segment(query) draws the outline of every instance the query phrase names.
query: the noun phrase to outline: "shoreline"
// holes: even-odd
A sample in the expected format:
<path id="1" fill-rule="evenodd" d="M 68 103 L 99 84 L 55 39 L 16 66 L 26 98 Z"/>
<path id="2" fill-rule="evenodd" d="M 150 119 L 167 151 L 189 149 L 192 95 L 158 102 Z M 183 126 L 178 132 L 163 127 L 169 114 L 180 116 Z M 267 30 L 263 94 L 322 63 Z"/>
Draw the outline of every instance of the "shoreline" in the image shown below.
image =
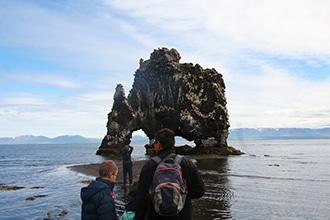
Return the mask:
<path id="1" fill-rule="evenodd" d="M 99 175 L 98 173 L 99 167 L 101 163 L 93 163 L 89 164 L 85 164 L 68 166 L 69 169 L 76 172 L 84 174 L 89 176 L 98 177 Z M 133 163 L 132 171 L 133 175 L 133 182 L 136 181 L 138 181 L 141 169 L 147 160 L 140 160 L 136 161 L 132 161 Z M 122 183 L 123 181 L 123 168 L 122 161 L 114 160 L 113 160 L 116 164 L 118 167 L 118 173 L 116 181 L 118 183 Z"/>
<path id="2" fill-rule="evenodd" d="M 86 164 L 74 165 L 68 166 L 69 169 L 76 172 L 84 174 L 89 176 L 98 177 L 98 171 L 100 164 L 101 163 L 89 163 L 91 164 Z M 149 159 L 145 159 L 147 160 L 140 160 L 132 161 L 133 163 L 132 171 L 133 173 L 133 182 L 138 181 L 141 170 L 143 166 Z M 196 155 L 192 156 L 191 155 L 187 156 L 184 156 L 192 160 L 214 159 L 218 159 L 225 158 L 228 156 L 210 155 Z M 121 183 L 123 182 L 123 168 L 122 161 L 120 160 L 113 160 L 116 164 L 118 167 L 118 173 L 117 177 L 116 182 Z"/>

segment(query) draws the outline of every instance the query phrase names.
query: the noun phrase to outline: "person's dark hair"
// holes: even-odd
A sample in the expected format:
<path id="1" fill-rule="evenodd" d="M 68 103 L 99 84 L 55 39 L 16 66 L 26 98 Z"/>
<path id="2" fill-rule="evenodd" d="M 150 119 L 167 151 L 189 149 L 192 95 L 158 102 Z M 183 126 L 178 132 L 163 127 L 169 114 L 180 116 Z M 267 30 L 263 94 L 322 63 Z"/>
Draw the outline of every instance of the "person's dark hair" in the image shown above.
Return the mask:
<path id="1" fill-rule="evenodd" d="M 155 135 L 155 141 L 159 141 L 162 145 L 164 149 L 171 148 L 173 148 L 175 144 L 175 134 L 173 130 L 166 128 L 162 128 L 164 129 L 160 129 Z"/>
<path id="2" fill-rule="evenodd" d="M 123 149 L 124 150 L 128 151 L 129 150 L 129 146 L 127 145 L 125 145 Z"/>

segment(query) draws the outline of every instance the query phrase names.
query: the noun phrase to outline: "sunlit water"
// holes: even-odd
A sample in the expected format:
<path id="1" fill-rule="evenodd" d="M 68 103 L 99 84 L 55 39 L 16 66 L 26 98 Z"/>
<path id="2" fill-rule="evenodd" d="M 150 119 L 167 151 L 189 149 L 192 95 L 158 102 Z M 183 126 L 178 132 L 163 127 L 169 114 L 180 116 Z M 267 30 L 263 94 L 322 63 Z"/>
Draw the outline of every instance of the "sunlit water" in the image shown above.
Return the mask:
<path id="1" fill-rule="evenodd" d="M 194 200 L 194 219 L 330 219 L 330 159 L 330 140 L 260 140 L 256 141 L 232 141 L 228 143 L 246 153 L 240 156 L 231 156 L 218 159 L 209 159 L 195 160 L 204 180 L 206 187 L 206 192 L 202 199 Z M 59 219 L 80 219 L 81 204 L 80 195 L 80 188 L 86 186 L 79 181 L 89 179 L 91 177 L 69 170 L 68 166 L 77 164 L 100 163 L 106 158 L 95 154 L 99 144 L 90 144 L 34 145 L 0 145 L 0 184 L 19 186 L 24 186 L 24 189 L 5 191 L 0 191 L 0 219 L 42 219 L 46 218 Z M 135 148 L 133 155 L 134 160 L 148 159 L 144 154 L 144 143 L 131 143 Z M 115 189 L 119 213 L 122 209 L 124 192 L 121 185 L 117 184 Z M 31 201 L 25 199 L 36 195 L 46 195 Z M 61 212 L 65 214 L 60 217 Z"/>

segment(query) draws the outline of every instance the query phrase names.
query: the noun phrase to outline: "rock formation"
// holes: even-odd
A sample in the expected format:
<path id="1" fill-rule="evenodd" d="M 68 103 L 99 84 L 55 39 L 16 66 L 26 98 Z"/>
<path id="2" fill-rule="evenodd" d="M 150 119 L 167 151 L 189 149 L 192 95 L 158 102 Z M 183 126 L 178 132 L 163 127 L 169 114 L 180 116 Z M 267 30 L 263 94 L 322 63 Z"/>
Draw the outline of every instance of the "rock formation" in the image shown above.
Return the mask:
<path id="1" fill-rule="evenodd" d="M 151 53 L 149 60 L 140 59 L 140 67 L 135 73 L 134 83 L 127 97 L 122 85 L 118 84 L 115 91 L 112 109 L 108 115 L 107 130 L 107 134 L 104 138 L 97 154 L 107 154 L 107 152 L 118 153 L 125 144 L 129 143 L 133 132 L 141 129 L 147 136 L 151 140 L 159 129 L 167 127 L 175 131 L 176 135 L 184 138 L 195 143 L 195 148 L 216 148 L 227 147 L 227 140 L 229 125 L 227 108 L 226 107 L 225 86 L 222 75 L 213 68 L 204 69 L 198 64 L 194 65 L 191 63 L 179 63 L 181 57 L 176 49 L 159 48 Z"/>

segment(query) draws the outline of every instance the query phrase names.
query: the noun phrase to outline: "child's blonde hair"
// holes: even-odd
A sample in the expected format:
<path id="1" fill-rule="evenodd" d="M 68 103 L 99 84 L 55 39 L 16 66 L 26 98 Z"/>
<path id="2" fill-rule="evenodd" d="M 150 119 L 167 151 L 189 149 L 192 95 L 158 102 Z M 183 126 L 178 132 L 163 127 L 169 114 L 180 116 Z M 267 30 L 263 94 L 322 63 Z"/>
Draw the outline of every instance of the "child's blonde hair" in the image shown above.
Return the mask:
<path id="1" fill-rule="evenodd" d="M 117 174 L 116 173 L 118 172 L 118 168 L 114 161 L 110 160 L 105 160 L 107 161 L 102 162 L 99 168 L 99 176 L 102 177 L 107 177 L 109 173 Z"/>

